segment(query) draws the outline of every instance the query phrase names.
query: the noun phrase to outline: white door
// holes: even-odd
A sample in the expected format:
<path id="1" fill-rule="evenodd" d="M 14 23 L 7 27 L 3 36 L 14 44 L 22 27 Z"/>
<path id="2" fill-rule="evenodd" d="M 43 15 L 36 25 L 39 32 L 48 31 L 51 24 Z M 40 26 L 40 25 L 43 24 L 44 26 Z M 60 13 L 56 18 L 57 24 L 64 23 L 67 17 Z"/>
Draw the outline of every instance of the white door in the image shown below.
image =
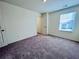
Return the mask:
<path id="1" fill-rule="evenodd" d="M 42 22 L 43 34 L 48 34 L 48 17 L 47 13 L 46 13 L 42 15 Z"/>
<path id="2" fill-rule="evenodd" d="M 42 19 L 40 15 L 37 19 L 37 33 L 42 33 Z"/>

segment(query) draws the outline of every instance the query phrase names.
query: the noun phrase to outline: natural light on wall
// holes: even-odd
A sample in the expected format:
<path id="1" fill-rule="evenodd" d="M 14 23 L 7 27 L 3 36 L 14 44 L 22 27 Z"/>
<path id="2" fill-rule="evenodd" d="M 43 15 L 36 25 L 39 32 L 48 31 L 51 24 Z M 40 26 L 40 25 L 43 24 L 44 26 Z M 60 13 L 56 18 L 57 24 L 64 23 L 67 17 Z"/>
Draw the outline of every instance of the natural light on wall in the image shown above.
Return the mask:
<path id="1" fill-rule="evenodd" d="M 69 12 L 71 13 L 61 14 L 60 16 L 60 20 L 59 29 L 60 31 L 64 31 L 73 32 L 73 31 L 75 27 L 75 20 L 76 12 Z"/>

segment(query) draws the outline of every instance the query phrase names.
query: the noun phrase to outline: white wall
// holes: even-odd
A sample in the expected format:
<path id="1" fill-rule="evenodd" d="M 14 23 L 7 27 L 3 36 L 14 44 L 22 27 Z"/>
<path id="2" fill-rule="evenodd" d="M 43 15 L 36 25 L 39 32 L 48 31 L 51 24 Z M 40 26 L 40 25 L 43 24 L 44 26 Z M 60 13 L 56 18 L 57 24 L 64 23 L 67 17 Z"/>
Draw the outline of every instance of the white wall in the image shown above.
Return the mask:
<path id="1" fill-rule="evenodd" d="M 1 48 L 3 41 L 2 43 L 1 31 L 0 32 L 0 46 Z M 0 9 L 0 27 L 1 25 L 1 8 Z M 1 3 L 0 6 L 1 7 Z M 0 30 L 1 30 L 1 29 L 0 28 Z"/>
<path id="2" fill-rule="evenodd" d="M 2 25 L 3 29 L 5 29 L 4 35 L 5 41 L 5 43 L 12 43 L 26 38 L 36 35 L 37 33 L 36 28 L 37 30 L 36 26 L 36 22 L 37 18 L 40 14 L 36 12 L 31 11 L 20 7 L 16 6 L 3 2 L 1 2 L 2 6 L 1 5 L 2 11 L 1 10 L 2 14 Z"/>
<path id="3" fill-rule="evenodd" d="M 0 25 L 1 23 L 1 3 L 0 5 Z"/>
<path id="4" fill-rule="evenodd" d="M 75 6 L 77 7 L 74 7 L 62 10 L 55 12 L 51 12 L 49 15 L 49 32 L 48 30 L 49 34 L 50 34 L 54 35 L 65 38 L 77 41 L 79 41 L 79 6 Z M 74 31 L 72 32 L 67 32 L 59 31 L 58 29 L 59 27 L 60 15 L 64 13 L 72 12 L 75 11 L 77 12 L 76 19 L 76 26 Z"/>

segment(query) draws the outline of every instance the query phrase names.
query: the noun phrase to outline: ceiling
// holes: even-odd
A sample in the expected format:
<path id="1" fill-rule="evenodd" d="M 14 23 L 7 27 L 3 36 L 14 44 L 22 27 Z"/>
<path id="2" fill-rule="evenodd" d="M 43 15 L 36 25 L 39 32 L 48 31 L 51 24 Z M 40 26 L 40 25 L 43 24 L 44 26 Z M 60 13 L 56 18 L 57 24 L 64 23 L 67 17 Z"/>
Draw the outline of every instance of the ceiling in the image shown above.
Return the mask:
<path id="1" fill-rule="evenodd" d="M 61 9 L 73 6 L 79 4 L 79 0 L 47 0 L 47 2 L 45 3 L 41 0 L 2 0 L 9 3 L 15 5 L 25 8 L 31 10 L 42 13 L 47 12 L 51 12 Z"/>

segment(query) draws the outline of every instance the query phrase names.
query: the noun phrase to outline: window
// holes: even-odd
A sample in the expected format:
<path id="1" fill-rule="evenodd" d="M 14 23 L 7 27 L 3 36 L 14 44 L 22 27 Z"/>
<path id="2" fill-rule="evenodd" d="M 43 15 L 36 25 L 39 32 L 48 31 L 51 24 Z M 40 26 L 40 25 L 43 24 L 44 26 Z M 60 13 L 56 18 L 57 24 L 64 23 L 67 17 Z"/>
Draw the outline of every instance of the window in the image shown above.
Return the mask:
<path id="1" fill-rule="evenodd" d="M 76 12 L 70 12 L 72 13 L 68 13 L 60 15 L 60 19 L 59 30 L 64 31 L 68 31 L 72 32 L 74 28 L 75 22 L 75 18 Z"/>

